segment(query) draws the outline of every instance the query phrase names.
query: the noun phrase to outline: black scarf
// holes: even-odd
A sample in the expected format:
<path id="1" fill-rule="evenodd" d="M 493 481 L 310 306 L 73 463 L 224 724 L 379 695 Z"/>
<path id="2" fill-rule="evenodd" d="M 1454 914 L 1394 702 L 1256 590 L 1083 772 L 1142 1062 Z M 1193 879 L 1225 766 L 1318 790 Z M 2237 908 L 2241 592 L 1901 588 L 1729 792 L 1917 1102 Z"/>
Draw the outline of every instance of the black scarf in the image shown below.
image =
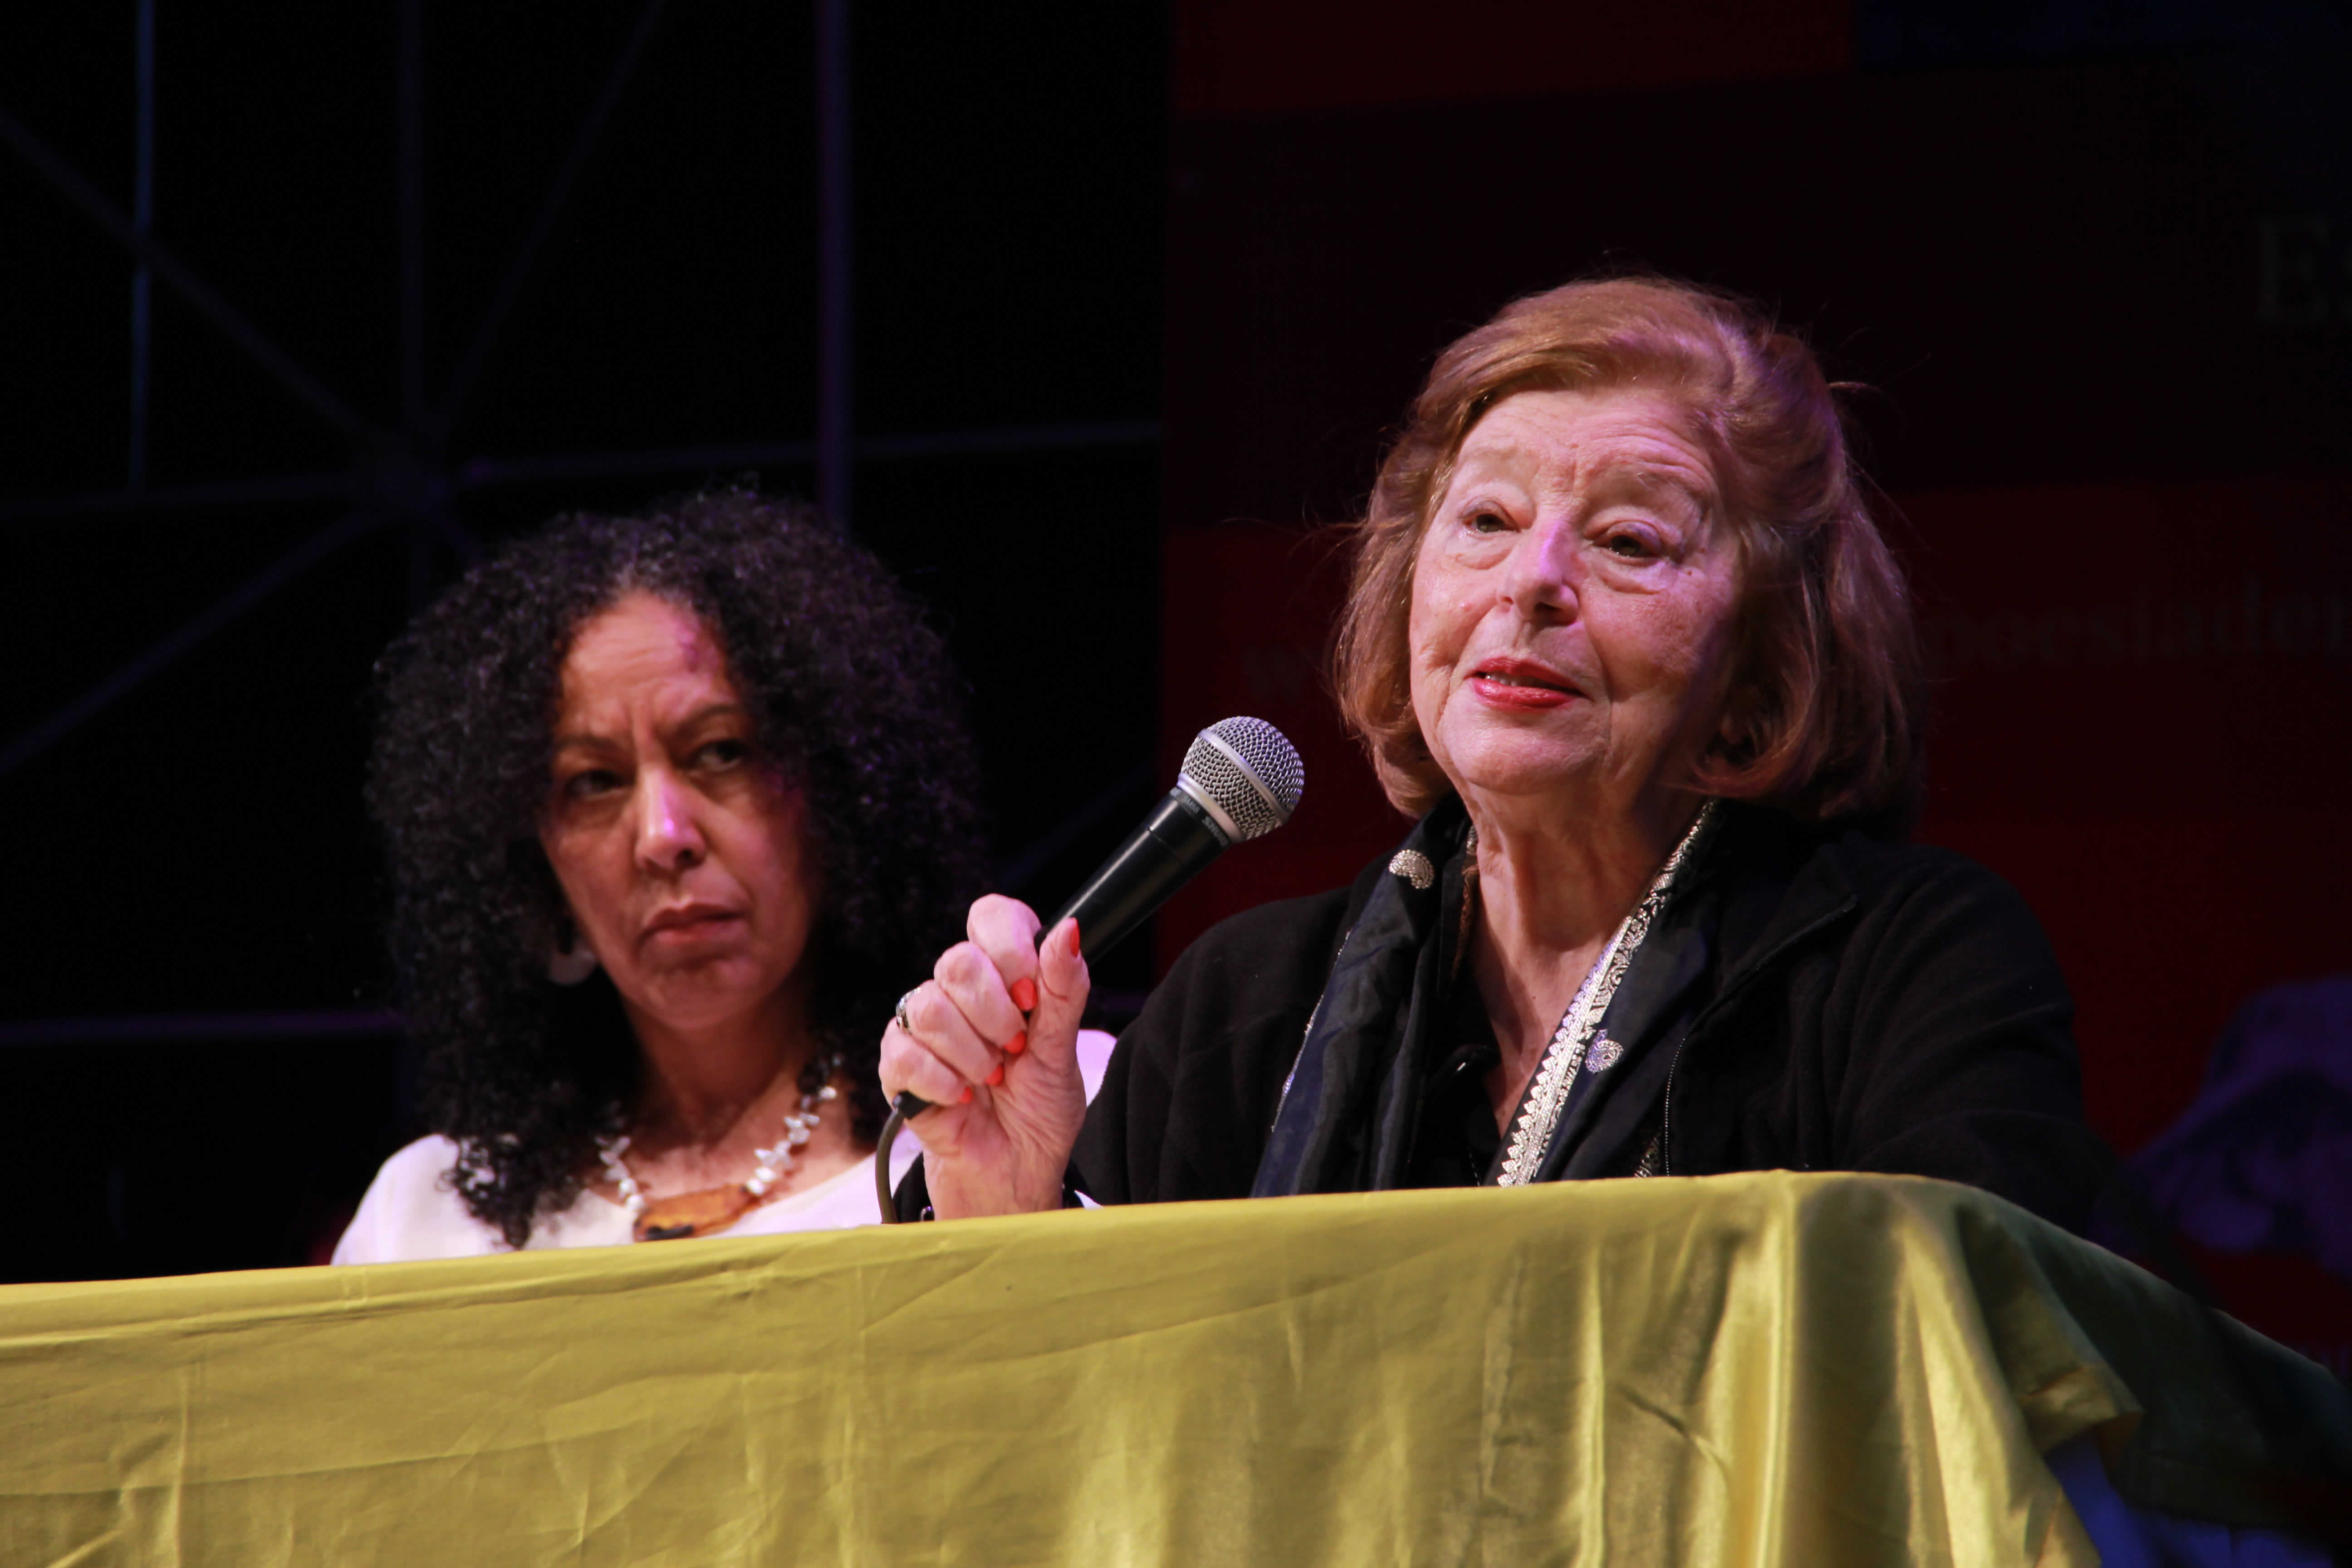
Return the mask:
<path id="1" fill-rule="evenodd" d="M 1411 1163 L 1436 1038 L 1465 922 L 1468 818 L 1458 799 L 1449 799 L 1414 826 L 1391 865 L 1418 854 L 1435 873 L 1420 888 L 1404 873 L 1382 876 L 1341 944 L 1284 1092 L 1254 1184 L 1254 1197 L 1401 1187 Z M 1607 1067 L 1578 1072 L 1538 1171 L 1537 1180 L 1577 1179 L 1629 1169 L 1658 1121 L 1678 1049 L 1696 1015 L 1712 947 L 1713 900 L 1704 892 L 1706 866 L 1720 859 L 1712 845 L 1701 844 L 1631 963 L 1599 1026 L 1622 1050 Z"/>

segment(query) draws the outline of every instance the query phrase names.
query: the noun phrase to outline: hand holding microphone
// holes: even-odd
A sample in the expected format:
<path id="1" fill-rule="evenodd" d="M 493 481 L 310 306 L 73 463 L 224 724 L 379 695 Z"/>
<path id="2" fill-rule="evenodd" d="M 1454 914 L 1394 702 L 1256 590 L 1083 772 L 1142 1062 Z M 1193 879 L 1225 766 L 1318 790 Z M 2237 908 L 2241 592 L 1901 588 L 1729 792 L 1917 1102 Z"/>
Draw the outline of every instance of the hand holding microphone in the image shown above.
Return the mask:
<path id="1" fill-rule="evenodd" d="M 992 895 L 974 903 L 965 941 L 941 956 L 931 981 L 907 994 L 881 1045 L 881 1080 L 897 1105 L 877 1152 L 877 1194 L 886 1217 L 895 1216 L 887 1191 L 889 1146 L 902 1121 L 921 1115 L 928 1184 L 936 1211 L 946 1217 L 1058 1207 L 1065 1169 L 1086 1110 L 1075 1043 L 1089 987 L 1086 962 L 1133 931 L 1180 887 L 1232 845 L 1269 832 L 1288 819 L 1303 789 L 1303 769 L 1288 741 L 1265 721 L 1234 717 L 1202 731 L 1187 752 L 1176 785 L 1049 924 L 1018 901 Z"/>
<path id="2" fill-rule="evenodd" d="M 1064 1172 L 1087 1108 L 1076 1058 L 1076 1035 L 1089 991 L 1086 962 L 1076 950 L 1078 927 L 1067 919 L 1042 931 L 1036 914 L 1017 900 L 992 895 L 973 904 L 966 940 L 941 955 L 930 982 L 908 994 L 884 1039 L 880 1075 L 887 1091 L 898 1091 L 891 1122 L 898 1123 L 917 1094 L 931 1204 L 949 1217 L 1046 1210 L 1060 1205 Z M 887 1182 L 887 1152 L 877 1148 L 877 1182 Z"/>

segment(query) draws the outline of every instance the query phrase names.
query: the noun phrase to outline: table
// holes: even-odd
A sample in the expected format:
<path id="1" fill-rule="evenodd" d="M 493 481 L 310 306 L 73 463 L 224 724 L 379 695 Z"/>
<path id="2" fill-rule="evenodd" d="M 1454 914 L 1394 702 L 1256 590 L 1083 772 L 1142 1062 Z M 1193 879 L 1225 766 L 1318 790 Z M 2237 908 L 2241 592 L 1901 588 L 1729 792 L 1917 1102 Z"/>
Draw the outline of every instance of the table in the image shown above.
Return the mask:
<path id="1" fill-rule="evenodd" d="M 2352 1402 L 2327 1373 L 2115 1258 L 1982 1193 L 1924 1179 L 1774 1173 L 1192 1205 L 436 1262 L 0 1289 L 0 1563 L 58 1564 L 1341 1563 L 2084 1563 L 2097 1558 L 2041 1454 L 2090 1432 L 2126 1498 L 2233 1524 L 2271 1525 L 2352 1473 Z"/>

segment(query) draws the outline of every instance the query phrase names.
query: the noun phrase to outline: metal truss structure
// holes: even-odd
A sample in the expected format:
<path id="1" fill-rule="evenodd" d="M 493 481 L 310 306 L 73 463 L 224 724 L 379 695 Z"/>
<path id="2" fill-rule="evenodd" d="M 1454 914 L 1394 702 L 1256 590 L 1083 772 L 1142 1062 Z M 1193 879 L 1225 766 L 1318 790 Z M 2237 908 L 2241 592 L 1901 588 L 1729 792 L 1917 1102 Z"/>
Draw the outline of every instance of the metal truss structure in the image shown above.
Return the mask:
<path id="1" fill-rule="evenodd" d="M 397 195 L 400 421 L 389 427 L 363 416 L 152 234 L 155 155 L 155 0 L 137 0 L 135 180 L 127 214 L 16 116 L 0 107 L 0 139 L 134 259 L 131 308 L 131 448 L 123 489 L 0 503 L 0 521 L 310 500 L 339 502 L 341 515 L 28 729 L 0 744 L 0 779 L 23 767 L 328 558 L 363 537 L 397 530 L 409 539 L 411 603 L 421 608 L 436 549 L 470 561 L 478 551 L 452 508 L 457 496 L 497 486 L 562 479 L 814 466 L 820 505 L 846 524 L 856 464 L 913 458 L 1149 445 L 1160 439 L 1157 421 L 1119 421 L 862 436 L 855 429 L 849 0 L 813 0 L 819 161 L 819 420 L 814 437 L 760 443 L 517 456 L 458 455 L 455 440 L 471 392 L 661 18 L 665 0 L 646 0 L 537 208 L 532 223 L 444 386 L 428 388 L 424 360 L 422 0 L 397 0 Z M 347 469 L 163 487 L 145 482 L 152 289 L 160 280 L 308 410 L 346 437 L 356 458 Z M 386 1012 L 357 1011 L 60 1017 L 0 1023 L 0 1047 L 99 1041 L 289 1038 L 398 1033 L 400 1020 Z M 1092 808 L 1013 863 L 1033 863 L 1098 813 Z"/>

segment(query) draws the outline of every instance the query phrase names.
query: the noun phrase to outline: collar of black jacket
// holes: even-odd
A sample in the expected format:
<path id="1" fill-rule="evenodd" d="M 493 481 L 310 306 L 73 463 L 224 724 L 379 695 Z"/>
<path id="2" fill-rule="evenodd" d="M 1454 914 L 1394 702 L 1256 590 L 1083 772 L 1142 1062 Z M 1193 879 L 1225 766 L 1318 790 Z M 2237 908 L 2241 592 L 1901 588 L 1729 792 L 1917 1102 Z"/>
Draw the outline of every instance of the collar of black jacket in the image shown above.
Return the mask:
<path id="1" fill-rule="evenodd" d="M 1417 1128 L 1430 1022 L 1442 1008 L 1463 892 L 1467 814 L 1451 799 L 1414 826 L 1397 852 L 1423 855 L 1440 872 L 1425 889 L 1387 870 L 1395 855 L 1372 864 L 1357 880 L 1328 978 L 1285 1089 L 1254 1189 L 1256 1195 L 1389 1187 L 1401 1180 Z M 1540 1173 L 1547 1179 L 1598 1174 L 1622 1162 L 1620 1145 L 1654 1120 L 1684 1038 L 1696 1023 L 1857 907 L 1834 835 L 1761 808 L 1726 803 L 1716 838 L 1620 987 L 1601 1026 L 1624 1050 L 1611 1076 L 1582 1086 L 1555 1135 Z"/>
<path id="2" fill-rule="evenodd" d="M 1458 799 L 1448 799 L 1422 819 L 1375 876 L 1348 923 L 1282 1094 L 1253 1187 L 1255 1196 L 1371 1189 L 1395 1184 L 1409 1150 L 1420 1103 L 1419 1062 L 1443 997 L 1442 931 L 1450 897 L 1459 901 L 1468 818 Z M 1407 856 L 1416 857 L 1435 877 L 1388 873 Z"/>
<path id="3" fill-rule="evenodd" d="M 1601 1027 L 1614 1046 L 1612 1066 L 1580 1074 L 1536 1179 L 1571 1180 L 1625 1173 L 1642 1161 L 1650 1138 L 1658 1138 L 1667 1171 L 1675 1170 L 1670 1104 L 1685 1045 L 1708 1020 L 1820 936 L 1840 925 L 1859 906 L 1836 835 L 1762 809 L 1727 802 L 1720 805 L 1715 839 L 1655 925 L 1613 999 Z"/>

